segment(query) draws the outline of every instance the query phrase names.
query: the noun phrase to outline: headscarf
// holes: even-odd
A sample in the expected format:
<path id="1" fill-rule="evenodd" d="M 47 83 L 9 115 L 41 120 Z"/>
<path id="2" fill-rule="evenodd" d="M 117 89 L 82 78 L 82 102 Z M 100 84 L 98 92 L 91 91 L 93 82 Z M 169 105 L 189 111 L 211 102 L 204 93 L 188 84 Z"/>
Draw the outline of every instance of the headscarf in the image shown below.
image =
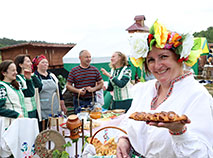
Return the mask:
<path id="1" fill-rule="evenodd" d="M 47 59 L 43 54 L 39 56 L 36 56 L 32 61 L 32 71 L 33 73 L 36 69 L 37 71 L 37 66 L 40 62 L 41 60 L 46 59 Z"/>

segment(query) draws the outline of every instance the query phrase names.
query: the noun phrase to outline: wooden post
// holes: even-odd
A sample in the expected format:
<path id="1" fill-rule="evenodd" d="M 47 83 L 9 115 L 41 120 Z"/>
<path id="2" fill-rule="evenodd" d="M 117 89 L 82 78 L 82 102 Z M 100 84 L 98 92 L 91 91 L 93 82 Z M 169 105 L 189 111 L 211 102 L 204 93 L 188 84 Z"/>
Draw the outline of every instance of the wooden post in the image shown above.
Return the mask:
<path id="1" fill-rule="evenodd" d="M 76 153 L 75 157 L 78 158 L 78 141 L 76 141 Z"/>
<path id="2" fill-rule="evenodd" d="M 90 137 L 92 137 L 92 119 L 90 119 Z"/>
<path id="3" fill-rule="evenodd" d="M 84 147 L 84 119 L 82 119 L 82 125 L 81 129 L 82 133 L 82 147 Z M 83 150 L 82 151 L 83 153 Z"/>
<path id="4" fill-rule="evenodd" d="M 57 131 L 59 131 L 59 118 L 56 118 L 56 121 Z"/>

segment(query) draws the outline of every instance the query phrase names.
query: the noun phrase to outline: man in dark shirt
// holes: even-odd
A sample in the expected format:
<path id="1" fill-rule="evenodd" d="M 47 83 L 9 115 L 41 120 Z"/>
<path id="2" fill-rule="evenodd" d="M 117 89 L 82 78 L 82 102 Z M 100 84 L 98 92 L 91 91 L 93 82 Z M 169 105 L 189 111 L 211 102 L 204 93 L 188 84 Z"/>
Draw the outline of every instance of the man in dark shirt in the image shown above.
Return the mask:
<path id="1" fill-rule="evenodd" d="M 79 53 L 80 65 L 73 68 L 71 70 L 68 75 L 66 87 L 69 91 L 73 92 L 73 101 L 75 113 L 79 113 L 81 110 L 81 108 L 87 108 L 90 104 L 91 106 L 91 102 L 95 101 L 95 93 L 96 91 L 101 89 L 103 85 L 103 81 L 100 73 L 96 67 L 90 65 L 91 59 L 91 55 L 87 50 L 83 50 Z"/>

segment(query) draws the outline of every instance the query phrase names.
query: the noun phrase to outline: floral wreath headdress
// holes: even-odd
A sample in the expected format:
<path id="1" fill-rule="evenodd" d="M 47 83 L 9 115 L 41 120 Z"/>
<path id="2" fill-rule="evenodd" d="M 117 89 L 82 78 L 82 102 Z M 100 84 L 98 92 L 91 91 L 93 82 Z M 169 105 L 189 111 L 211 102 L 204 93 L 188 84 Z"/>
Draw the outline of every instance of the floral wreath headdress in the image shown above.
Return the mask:
<path id="1" fill-rule="evenodd" d="M 173 51 L 181 57 L 178 60 L 178 62 L 183 62 L 188 66 L 193 66 L 197 61 L 200 55 L 199 51 L 194 51 L 192 50 L 194 43 L 193 36 L 190 34 L 180 34 L 175 32 L 171 32 L 167 30 L 165 26 L 161 24 L 156 20 L 155 22 L 150 29 L 149 34 L 147 33 L 135 33 L 131 36 L 129 42 L 130 40 L 131 54 L 132 54 L 130 59 L 134 66 L 142 68 L 143 63 L 148 54 L 148 52 L 152 50 L 152 46 L 154 45 L 158 48 L 173 50 Z"/>

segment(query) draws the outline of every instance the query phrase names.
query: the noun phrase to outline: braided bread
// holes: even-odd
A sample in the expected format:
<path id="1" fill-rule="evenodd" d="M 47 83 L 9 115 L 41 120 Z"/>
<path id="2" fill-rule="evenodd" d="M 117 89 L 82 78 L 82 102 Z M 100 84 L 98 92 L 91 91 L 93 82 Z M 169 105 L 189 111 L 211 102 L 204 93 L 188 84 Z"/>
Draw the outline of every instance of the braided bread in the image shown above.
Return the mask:
<path id="1" fill-rule="evenodd" d="M 161 122 L 170 122 L 183 121 L 187 121 L 187 119 L 188 119 L 186 115 L 182 115 L 180 116 L 174 112 L 173 111 L 167 112 L 162 111 L 162 112 L 151 114 L 152 113 L 138 112 L 133 113 L 128 117 L 131 119 L 133 119 L 139 121 L 144 121 Z"/>
<path id="2" fill-rule="evenodd" d="M 95 148 L 97 156 L 103 156 L 116 155 L 116 154 L 117 142 L 116 144 L 114 138 L 110 138 L 108 141 L 103 144 L 96 138 L 93 139 L 93 144 Z M 87 138 L 87 139 L 89 143 L 91 142 L 91 138 Z"/>

